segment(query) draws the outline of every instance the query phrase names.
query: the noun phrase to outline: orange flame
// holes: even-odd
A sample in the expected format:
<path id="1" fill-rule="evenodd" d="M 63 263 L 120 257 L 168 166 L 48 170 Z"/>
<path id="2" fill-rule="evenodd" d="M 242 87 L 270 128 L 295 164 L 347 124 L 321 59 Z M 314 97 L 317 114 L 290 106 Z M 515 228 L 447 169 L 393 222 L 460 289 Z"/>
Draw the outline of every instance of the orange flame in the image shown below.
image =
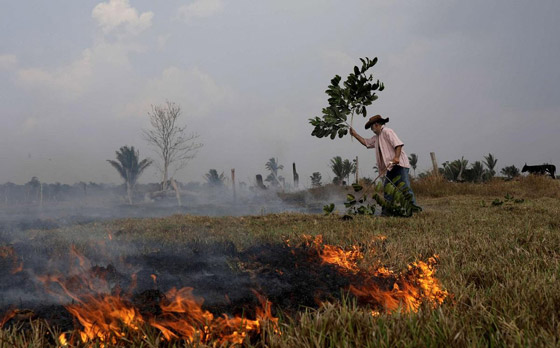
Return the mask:
<path id="1" fill-rule="evenodd" d="M 95 341 L 111 344 L 115 344 L 129 332 L 133 331 L 138 332 L 141 326 L 147 323 L 160 331 L 166 340 L 183 339 L 190 343 L 205 343 L 215 339 L 219 344 L 241 344 L 250 333 L 260 333 L 264 322 L 272 322 L 277 333 L 277 318 L 273 317 L 271 313 L 270 303 L 263 297 L 257 294 L 261 302 L 262 308 L 257 309 L 257 318 L 253 320 L 240 317 L 231 318 L 226 315 L 217 317 L 202 308 L 203 300 L 194 296 L 191 288 L 186 287 L 181 289 L 172 289 L 166 295 L 168 301 L 159 304 L 163 314 L 156 317 L 151 317 L 146 321 L 137 310 L 119 296 L 90 297 L 86 300 L 79 303 L 65 306 L 69 311 L 80 323 L 84 327 L 78 333 L 83 343 Z"/>
<path id="2" fill-rule="evenodd" d="M 116 343 L 130 332 L 138 332 L 143 325 L 150 325 L 160 331 L 166 340 L 182 339 L 192 343 L 216 340 L 221 344 L 241 344 L 250 333 L 260 333 L 263 321 L 271 321 L 276 328 L 278 319 L 272 316 L 269 302 L 257 293 L 263 309 L 257 309 L 257 316 L 255 320 L 239 317 L 230 318 L 226 315 L 215 318 L 213 314 L 202 308 L 203 300 L 194 296 L 191 288 L 172 289 L 166 293 L 165 300 L 160 303 L 161 315 L 145 318 L 141 314 L 135 307 L 119 294 L 112 294 L 104 277 L 104 267 L 92 267 L 89 261 L 72 246 L 71 254 L 77 261 L 77 266 L 68 277 L 61 274 L 53 274 L 38 277 L 52 294 L 58 292 L 50 288 L 50 284 L 58 284 L 65 294 L 76 303 L 64 306 L 78 321 L 83 327 L 76 332 L 83 343 L 97 341 L 103 346 Z M 132 274 L 132 282 L 130 294 L 136 283 L 136 274 Z M 2 320 L 2 325 L 14 316 L 9 314 Z M 59 342 L 67 341 L 65 335 L 60 335 Z M 154 284 L 158 277 L 152 273 Z"/>
<path id="3" fill-rule="evenodd" d="M 324 245 L 322 250 L 320 256 L 324 263 L 334 264 L 344 269 L 346 269 L 352 272 L 357 272 L 359 269 L 357 263 L 359 259 L 364 258 L 358 247 L 354 246 L 353 245 L 352 250 L 346 251 L 339 247 L 335 246 L 328 245 Z"/>
<path id="4" fill-rule="evenodd" d="M 67 334 L 63 333 L 61 334 L 60 334 L 58 338 L 59 340 L 59 344 L 62 346 L 68 346 L 68 340 L 66 339 L 66 335 Z"/>
<path id="5" fill-rule="evenodd" d="M 165 295 L 170 301 L 166 304 L 160 304 L 163 314 L 160 318 L 154 318 L 150 320 L 150 325 L 159 329 L 167 340 L 178 338 L 184 339 L 191 343 L 196 341 L 207 342 L 211 339 L 217 339 L 219 344 L 231 343 L 241 344 L 250 332 L 260 333 L 263 321 L 271 321 L 276 328 L 278 318 L 272 316 L 269 302 L 257 293 L 262 308 L 257 308 L 257 318 L 253 320 L 240 317 L 231 318 L 226 315 L 216 318 L 209 312 L 201 308 L 203 300 L 192 295 L 193 288 L 183 288 L 178 290 L 172 289 Z"/>
<path id="6" fill-rule="evenodd" d="M 380 305 L 389 312 L 396 311 L 399 307 L 405 312 L 416 312 L 423 302 L 429 303 L 434 307 L 441 304 L 449 294 L 447 291 L 441 289 L 438 281 L 435 277 L 435 265 L 437 261 L 437 255 L 429 258 L 427 263 L 420 261 L 415 262 L 409 265 L 408 269 L 405 273 L 398 276 L 391 289 L 382 289 L 370 278 L 365 281 L 363 285 L 359 286 L 355 286 L 351 285 L 349 290 L 361 301 L 373 305 Z M 384 269 L 375 275 L 387 276 L 393 273 Z"/>
<path id="7" fill-rule="evenodd" d="M 381 266 L 366 271 L 359 268 L 357 263 L 364 257 L 358 246 L 352 246 L 350 250 L 345 250 L 340 247 L 324 244 L 321 235 L 313 237 L 304 234 L 303 238 L 306 245 L 315 249 L 323 263 L 336 265 L 342 273 L 350 273 L 359 277 L 354 279 L 360 279 L 359 284 L 350 284 L 349 289 L 361 302 L 385 309 L 389 313 L 401 308 L 406 312 L 416 312 L 423 302 L 429 303 L 434 307 L 441 304 L 448 297 L 449 293 L 441 288 L 435 274 L 435 267 L 438 256 L 434 254 L 427 262 L 419 261 L 412 263 L 407 267 L 407 271 L 398 275 L 385 267 Z M 381 283 L 393 282 L 390 288 L 381 288 L 379 284 L 379 277 L 387 280 Z M 372 315 L 379 315 L 379 310 L 373 310 Z M 376 236 L 380 240 L 385 240 L 386 236 Z"/>
<path id="8" fill-rule="evenodd" d="M 314 247 L 317 251 L 323 263 L 332 264 L 355 274 L 359 269 L 357 262 L 364 257 L 358 246 L 352 246 L 351 250 L 346 251 L 338 246 L 323 244 L 323 239 L 321 235 L 319 235 L 314 238 L 304 235 L 307 244 Z"/>
<path id="9" fill-rule="evenodd" d="M 82 342 L 88 342 L 97 339 L 102 342 L 116 343 L 116 339 L 124 337 L 129 330 L 138 331 L 144 321 L 137 310 L 117 295 L 118 296 L 102 296 L 101 298 L 91 297 L 81 303 L 68 305 L 66 307 L 69 312 L 77 318 L 84 328 L 79 332 Z"/>

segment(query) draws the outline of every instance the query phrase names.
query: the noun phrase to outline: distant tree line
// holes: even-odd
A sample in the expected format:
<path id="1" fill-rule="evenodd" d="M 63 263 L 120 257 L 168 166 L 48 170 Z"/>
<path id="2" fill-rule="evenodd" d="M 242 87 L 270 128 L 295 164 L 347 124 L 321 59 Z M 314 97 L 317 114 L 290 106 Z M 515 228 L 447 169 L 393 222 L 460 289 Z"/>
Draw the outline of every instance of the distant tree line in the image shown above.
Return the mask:
<path id="1" fill-rule="evenodd" d="M 439 169 L 439 173 L 447 180 L 457 182 L 469 182 L 480 183 L 488 181 L 497 176 L 496 165 L 498 161 L 496 157 L 490 153 L 488 155 L 484 156 L 482 161 L 476 161 L 469 164 L 469 161 L 463 157 L 452 161 L 445 161 Z M 500 170 L 500 174 L 507 179 L 512 179 L 520 175 L 520 170 L 514 165 L 504 167 Z M 418 158 L 415 154 L 411 154 L 409 160 L 414 170 L 415 170 Z M 428 176 L 432 174 L 430 170 L 419 175 L 420 178 Z"/>
<path id="2" fill-rule="evenodd" d="M 54 203 L 67 201 L 89 197 L 95 198 L 95 197 L 119 195 L 122 193 L 123 185 L 102 184 L 91 182 L 87 183 L 83 182 L 79 182 L 72 185 L 62 184 L 60 182 L 52 183 L 42 183 L 35 175 L 30 181 L 22 185 L 9 182 L 0 185 L 0 205 L 8 206 L 47 203 Z"/>

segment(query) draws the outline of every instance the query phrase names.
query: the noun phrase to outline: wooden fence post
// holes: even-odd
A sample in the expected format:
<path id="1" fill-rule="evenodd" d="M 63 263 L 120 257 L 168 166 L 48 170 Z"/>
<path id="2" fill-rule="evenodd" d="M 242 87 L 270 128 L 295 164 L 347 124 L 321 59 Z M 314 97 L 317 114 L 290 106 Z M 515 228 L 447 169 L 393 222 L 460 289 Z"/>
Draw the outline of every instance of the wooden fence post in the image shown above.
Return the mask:
<path id="1" fill-rule="evenodd" d="M 39 201 L 39 205 L 42 210 L 43 204 L 43 184 L 44 183 L 40 182 L 40 188 Z"/>
<path id="2" fill-rule="evenodd" d="M 359 182 L 359 171 L 358 156 L 356 156 L 355 163 L 355 181 L 357 185 Z"/>
<path id="3" fill-rule="evenodd" d="M 256 177 L 257 187 L 261 189 L 266 189 L 266 187 L 263 183 L 263 179 L 261 174 L 257 174 Z"/>
<path id="4" fill-rule="evenodd" d="M 232 187 L 233 193 L 233 201 L 236 202 L 236 192 L 235 175 L 235 169 L 233 168 L 232 167 L 231 172 Z"/>
<path id="5" fill-rule="evenodd" d="M 431 160 L 432 160 L 433 170 L 433 175 L 439 175 L 439 171 L 437 162 L 435 154 L 435 152 L 430 152 Z"/>
<path id="6" fill-rule="evenodd" d="M 293 166 L 293 176 L 294 186 L 297 190 L 299 183 L 299 176 L 296 170 L 296 165 L 294 161 Z"/>

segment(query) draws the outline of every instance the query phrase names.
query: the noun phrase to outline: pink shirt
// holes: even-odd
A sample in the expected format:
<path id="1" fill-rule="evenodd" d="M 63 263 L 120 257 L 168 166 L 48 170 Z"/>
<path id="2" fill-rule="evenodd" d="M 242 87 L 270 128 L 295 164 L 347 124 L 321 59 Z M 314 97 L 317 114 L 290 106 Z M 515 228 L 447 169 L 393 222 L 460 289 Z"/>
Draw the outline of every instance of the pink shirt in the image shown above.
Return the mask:
<path id="1" fill-rule="evenodd" d="M 389 162 L 392 161 L 396 154 L 395 147 L 399 146 L 404 144 L 392 129 L 385 127 L 383 127 L 379 136 L 375 135 L 371 138 L 365 140 L 367 148 L 375 148 L 376 152 L 377 165 L 380 173 L 386 170 L 389 165 Z M 401 153 L 399 159 L 399 166 L 407 168 L 410 168 L 409 160 L 403 149 L 401 149 Z"/>

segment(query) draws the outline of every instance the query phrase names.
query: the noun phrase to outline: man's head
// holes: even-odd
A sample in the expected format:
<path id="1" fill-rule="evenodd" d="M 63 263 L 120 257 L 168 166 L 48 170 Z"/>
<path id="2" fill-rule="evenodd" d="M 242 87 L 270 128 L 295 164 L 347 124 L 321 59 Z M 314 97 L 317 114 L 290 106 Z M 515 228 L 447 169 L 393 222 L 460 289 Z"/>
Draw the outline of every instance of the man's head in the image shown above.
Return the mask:
<path id="1" fill-rule="evenodd" d="M 374 132 L 375 134 L 379 134 L 383 125 L 389 121 L 389 118 L 382 118 L 381 115 L 375 115 L 369 119 L 365 126 L 365 130 L 371 128 Z"/>

